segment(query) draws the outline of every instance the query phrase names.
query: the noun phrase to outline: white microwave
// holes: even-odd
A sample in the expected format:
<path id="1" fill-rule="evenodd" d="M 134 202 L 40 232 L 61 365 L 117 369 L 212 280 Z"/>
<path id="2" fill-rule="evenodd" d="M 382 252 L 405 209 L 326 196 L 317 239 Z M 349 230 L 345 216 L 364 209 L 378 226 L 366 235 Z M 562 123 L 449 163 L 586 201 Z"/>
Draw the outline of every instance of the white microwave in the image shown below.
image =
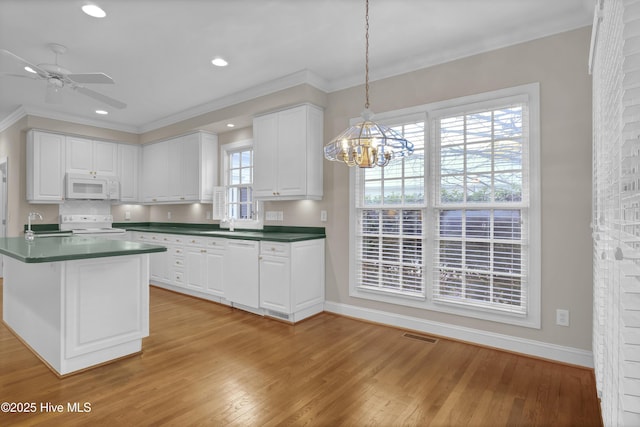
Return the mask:
<path id="1" fill-rule="evenodd" d="M 66 173 L 66 199 L 101 200 L 120 200 L 120 184 L 117 177 L 107 176 L 99 176 L 91 174 L 72 174 Z"/>

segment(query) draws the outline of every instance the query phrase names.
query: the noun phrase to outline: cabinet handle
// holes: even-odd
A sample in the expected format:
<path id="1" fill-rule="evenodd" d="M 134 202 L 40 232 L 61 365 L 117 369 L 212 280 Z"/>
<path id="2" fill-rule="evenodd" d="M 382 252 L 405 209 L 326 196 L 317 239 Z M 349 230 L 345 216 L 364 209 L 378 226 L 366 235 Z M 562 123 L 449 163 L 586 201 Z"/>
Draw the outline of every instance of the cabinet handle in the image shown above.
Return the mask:
<path id="1" fill-rule="evenodd" d="M 201 249 L 200 253 L 201 252 L 202 253 L 206 253 L 207 252 L 206 249 Z"/>
<path id="2" fill-rule="evenodd" d="M 251 243 L 229 243 L 230 246 L 239 246 L 248 247 L 252 247 L 255 246 Z"/>

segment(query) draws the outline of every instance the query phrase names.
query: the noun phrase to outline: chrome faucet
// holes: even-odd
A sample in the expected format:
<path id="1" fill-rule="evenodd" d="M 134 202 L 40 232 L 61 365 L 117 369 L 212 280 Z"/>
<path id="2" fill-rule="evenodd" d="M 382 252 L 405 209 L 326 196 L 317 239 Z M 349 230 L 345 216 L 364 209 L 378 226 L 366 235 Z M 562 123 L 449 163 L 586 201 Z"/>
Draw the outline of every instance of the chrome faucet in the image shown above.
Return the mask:
<path id="1" fill-rule="evenodd" d="M 33 241 L 34 239 L 34 234 L 32 230 L 31 229 L 31 220 L 34 219 L 38 219 L 43 220 L 43 218 L 41 214 L 37 212 L 30 212 L 28 215 L 28 227 L 26 231 L 25 232 L 25 239 L 29 241 Z"/>

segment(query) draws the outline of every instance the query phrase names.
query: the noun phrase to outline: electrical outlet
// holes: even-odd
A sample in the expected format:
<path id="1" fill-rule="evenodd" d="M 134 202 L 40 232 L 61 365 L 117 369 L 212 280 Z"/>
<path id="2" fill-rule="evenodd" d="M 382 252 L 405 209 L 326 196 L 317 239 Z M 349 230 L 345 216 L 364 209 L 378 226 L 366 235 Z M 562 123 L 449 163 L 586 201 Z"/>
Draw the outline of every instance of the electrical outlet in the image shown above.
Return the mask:
<path id="1" fill-rule="evenodd" d="M 570 316 L 569 314 L 569 310 L 563 309 L 557 309 L 556 312 L 556 324 L 560 326 L 569 326 L 569 320 Z"/>
<path id="2" fill-rule="evenodd" d="M 274 211 L 266 211 L 265 214 L 265 219 L 271 221 L 277 220 L 277 213 Z"/>
<path id="3" fill-rule="evenodd" d="M 170 211 L 168 211 L 167 214 L 167 219 L 171 219 L 172 217 L 172 215 Z"/>
<path id="4" fill-rule="evenodd" d="M 321 210 L 320 215 L 320 219 L 322 222 L 326 222 L 327 220 L 327 211 L 325 210 Z"/>
<path id="5" fill-rule="evenodd" d="M 210 220 L 212 215 L 211 211 L 207 211 L 206 214 L 206 219 L 209 220 Z"/>
<path id="6" fill-rule="evenodd" d="M 129 211 L 125 211 L 124 219 L 126 220 L 130 220 L 131 218 L 131 212 Z"/>

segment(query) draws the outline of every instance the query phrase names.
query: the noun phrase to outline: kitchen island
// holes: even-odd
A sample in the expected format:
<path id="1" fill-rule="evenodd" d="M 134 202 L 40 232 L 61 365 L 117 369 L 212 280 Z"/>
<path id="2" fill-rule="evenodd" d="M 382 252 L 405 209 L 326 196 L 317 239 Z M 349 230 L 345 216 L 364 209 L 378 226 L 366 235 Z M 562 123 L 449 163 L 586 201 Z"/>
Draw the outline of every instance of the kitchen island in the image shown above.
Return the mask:
<path id="1" fill-rule="evenodd" d="M 112 240 L 96 237 L 69 236 L 37 238 L 30 242 L 21 237 L 0 238 L 0 254 L 4 255 L 3 306 L 3 322 L 51 369 L 61 377 L 124 357 L 139 354 L 142 349 L 142 338 L 149 335 L 149 253 L 166 251 L 166 247 L 135 242 Z"/>

